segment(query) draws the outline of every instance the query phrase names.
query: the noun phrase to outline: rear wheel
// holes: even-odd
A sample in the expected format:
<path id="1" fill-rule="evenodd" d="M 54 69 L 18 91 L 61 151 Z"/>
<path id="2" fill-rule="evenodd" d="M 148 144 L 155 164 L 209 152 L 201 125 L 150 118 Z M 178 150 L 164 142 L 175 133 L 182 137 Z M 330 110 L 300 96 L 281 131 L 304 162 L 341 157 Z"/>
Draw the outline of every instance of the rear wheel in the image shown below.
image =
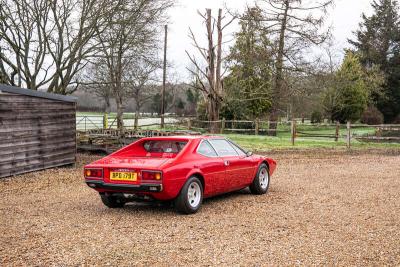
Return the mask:
<path id="1" fill-rule="evenodd" d="M 125 201 L 119 197 L 106 193 L 100 193 L 100 196 L 102 201 L 104 205 L 110 208 L 120 208 L 124 207 L 125 203 Z"/>
<path id="2" fill-rule="evenodd" d="M 176 208 L 178 212 L 185 214 L 191 214 L 195 213 L 199 210 L 202 203 L 203 197 L 203 187 L 201 182 L 196 176 L 190 177 L 182 188 L 180 193 L 174 202 Z"/>
<path id="3" fill-rule="evenodd" d="M 264 163 L 259 166 L 259 167 L 257 174 L 252 183 L 250 186 L 250 190 L 253 194 L 257 194 L 259 195 L 267 193 L 269 186 L 270 179 L 268 166 Z"/>

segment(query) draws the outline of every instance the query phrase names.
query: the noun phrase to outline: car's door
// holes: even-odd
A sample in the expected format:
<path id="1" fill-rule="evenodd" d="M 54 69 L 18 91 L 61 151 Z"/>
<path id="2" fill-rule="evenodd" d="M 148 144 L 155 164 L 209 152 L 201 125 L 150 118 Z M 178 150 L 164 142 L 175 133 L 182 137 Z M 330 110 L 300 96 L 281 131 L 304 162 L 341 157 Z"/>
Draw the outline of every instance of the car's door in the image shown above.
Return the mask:
<path id="1" fill-rule="evenodd" d="M 235 163 L 240 167 L 240 171 L 243 175 L 239 182 L 240 187 L 244 187 L 251 183 L 253 181 L 254 177 L 254 173 L 257 167 L 258 163 L 252 156 L 247 156 L 246 151 L 241 148 L 237 145 L 229 140 L 228 141 L 234 148 L 239 155 L 239 158 L 235 160 L 239 162 Z"/>
<path id="2" fill-rule="evenodd" d="M 249 168 L 247 161 L 243 159 L 247 156 L 244 153 L 240 155 L 232 145 L 231 143 L 224 139 L 209 139 L 210 142 L 218 154 L 223 160 L 226 167 L 226 177 L 225 191 L 229 191 L 239 189 L 246 185 L 249 178 L 248 168 Z"/>
<path id="3" fill-rule="evenodd" d="M 202 158 L 194 165 L 199 167 L 204 174 L 204 178 L 206 182 L 206 188 L 204 188 L 204 195 L 207 196 L 215 195 L 224 192 L 224 187 L 226 176 L 226 167 L 222 158 L 219 157 L 214 149 L 207 140 L 202 140 L 197 149 L 197 152 Z"/>

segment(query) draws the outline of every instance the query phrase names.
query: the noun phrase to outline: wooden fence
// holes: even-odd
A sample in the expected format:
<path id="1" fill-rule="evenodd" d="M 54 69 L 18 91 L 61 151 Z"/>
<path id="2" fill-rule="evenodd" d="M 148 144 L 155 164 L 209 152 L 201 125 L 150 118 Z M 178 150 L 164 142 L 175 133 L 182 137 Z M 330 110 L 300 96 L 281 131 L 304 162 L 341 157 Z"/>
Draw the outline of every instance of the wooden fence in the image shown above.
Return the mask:
<path id="1" fill-rule="evenodd" d="M 321 123 L 317 124 L 303 123 L 299 120 L 276 122 L 257 120 L 252 121 L 248 120 L 227 120 L 223 119 L 216 121 L 205 121 L 192 118 L 183 118 L 174 117 L 170 118 L 166 118 L 166 129 L 162 130 L 168 132 L 179 130 L 193 131 L 203 133 L 209 133 L 211 128 L 218 129 L 218 134 L 236 134 L 259 135 L 268 135 L 277 136 L 283 138 L 290 138 L 292 145 L 296 145 L 296 140 L 303 139 L 310 139 L 317 140 L 324 139 L 331 140 L 335 142 L 341 141 L 345 141 L 348 147 L 351 147 L 351 143 L 354 139 L 364 142 L 400 142 L 400 125 L 371 125 L 359 124 Z M 92 129 L 100 130 L 103 129 L 116 129 L 116 119 L 105 116 L 77 116 L 77 129 L 85 131 Z M 143 118 L 140 120 L 149 120 L 135 129 L 134 128 L 131 119 L 127 119 L 126 128 L 130 131 L 142 132 L 148 130 L 160 130 L 160 126 L 161 120 L 158 121 L 159 118 Z"/>
<path id="2" fill-rule="evenodd" d="M 103 115 L 76 115 L 76 126 L 77 130 L 84 131 L 104 129 L 117 129 L 117 120 L 115 116 L 109 116 L 107 114 Z M 146 127 L 147 128 L 152 127 L 156 128 L 160 126 L 161 122 L 161 118 L 151 117 L 143 117 L 139 119 L 140 126 L 139 124 L 138 128 Z M 183 119 L 179 117 L 169 117 L 169 116 L 165 118 L 164 125 L 169 126 L 175 126 Z M 124 117 L 124 124 L 126 129 L 134 129 L 134 117 Z"/>

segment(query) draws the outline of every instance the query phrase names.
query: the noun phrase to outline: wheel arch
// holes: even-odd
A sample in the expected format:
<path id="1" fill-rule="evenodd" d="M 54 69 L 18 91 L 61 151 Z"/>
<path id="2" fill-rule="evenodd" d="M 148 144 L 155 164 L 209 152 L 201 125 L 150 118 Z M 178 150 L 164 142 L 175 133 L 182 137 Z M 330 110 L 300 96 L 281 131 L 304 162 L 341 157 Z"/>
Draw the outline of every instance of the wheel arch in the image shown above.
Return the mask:
<path id="1" fill-rule="evenodd" d="M 261 164 L 266 164 L 268 169 L 268 173 L 270 170 L 270 166 L 269 162 L 265 159 L 263 159 L 260 163 L 258 167 L 260 167 Z"/>
<path id="2" fill-rule="evenodd" d="M 272 176 L 275 171 L 277 166 L 277 163 L 274 159 L 266 157 L 264 158 L 263 158 L 261 163 L 259 164 L 265 163 L 267 165 L 270 177 L 271 176 Z"/>
<path id="3" fill-rule="evenodd" d="M 266 164 L 267 166 L 269 175 L 271 175 L 270 170 L 270 165 L 267 159 L 263 158 L 265 159 L 261 159 L 258 164 L 254 171 L 253 178 L 254 176 L 253 180 L 255 179 L 258 173 L 258 171 L 260 167 L 262 164 Z"/>
<path id="4" fill-rule="evenodd" d="M 197 177 L 200 181 L 202 183 L 203 191 L 205 190 L 205 180 L 203 175 L 199 172 L 196 172 L 192 173 L 189 175 L 187 179 L 188 179 L 193 176 Z"/>

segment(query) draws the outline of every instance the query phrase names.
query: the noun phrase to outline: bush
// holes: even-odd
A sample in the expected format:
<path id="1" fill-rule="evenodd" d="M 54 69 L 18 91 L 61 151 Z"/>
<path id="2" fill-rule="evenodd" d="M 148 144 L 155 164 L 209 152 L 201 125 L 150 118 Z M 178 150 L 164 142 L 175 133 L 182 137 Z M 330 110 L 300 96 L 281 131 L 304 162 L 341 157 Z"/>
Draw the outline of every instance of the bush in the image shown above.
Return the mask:
<path id="1" fill-rule="evenodd" d="M 363 113 L 361 117 L 361 122 L 370 125 L 374 125 L 383 124 L 384 120 L 384 117 L 382 113 L 374 106 L 369 106 Z"/>
<path id="2" fill-rule="evenodd" d="M 318 111 L 313 111 L 311 115 L 311 123 L 321 123 L 323 118 L 322 113 Z"/>

